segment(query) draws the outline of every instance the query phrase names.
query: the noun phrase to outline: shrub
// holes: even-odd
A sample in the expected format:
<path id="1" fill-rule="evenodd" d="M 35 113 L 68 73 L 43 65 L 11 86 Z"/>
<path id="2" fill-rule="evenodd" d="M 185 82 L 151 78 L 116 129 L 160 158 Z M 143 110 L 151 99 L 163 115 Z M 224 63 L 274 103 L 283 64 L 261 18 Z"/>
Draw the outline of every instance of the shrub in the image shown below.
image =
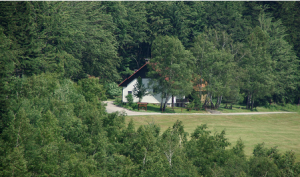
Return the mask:
<path id="1" fill-rule="evenodd" d="M 128 94 L 126 97 L 127 99 L 128 104 L 130 107 L 133 103 L 133 98 L 132 94 Z"/>
<path id="2" fill-rule="evenodd" d="M 138 104 L 137 103 L 133 103 L 131 107 L 134 109 L 138 109 Z"/>
<path id="3" fill-rule="evenodd" d="M 117 97 L 114 102 L 116 105 L 121 106 L 122 106 L 122 101 L 121 97 Z"/>
<path id="4" fill-rule="evenodd" d="M 105 87 L 107 91 L 106 93 L 108 97 L 108 98 L 112 99 L 118 96 L 121 96 L 122 92 L 121 88 L 114 82 L 109 83 L 105 84 Z"/>
<path id="5" fill-rule="evenodd" d="M 194 108 L 195 107 L 195 103 L 193 102 L 188 103 L 186 104 L 186 108 L 189 110 Z"/>

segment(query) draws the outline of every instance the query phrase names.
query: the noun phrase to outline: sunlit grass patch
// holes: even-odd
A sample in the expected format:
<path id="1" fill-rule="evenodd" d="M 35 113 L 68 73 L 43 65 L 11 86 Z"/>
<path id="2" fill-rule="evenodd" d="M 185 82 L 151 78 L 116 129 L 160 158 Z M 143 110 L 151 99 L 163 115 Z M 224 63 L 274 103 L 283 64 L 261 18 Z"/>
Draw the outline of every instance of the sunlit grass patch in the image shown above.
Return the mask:
<path id="1" fill-rule="evenodd" d="M 297 161 L 300 161 L 300 114 L 296 113 L 291 113 L 287 114 L 276 114 L 254 115 L 215 115 L 171 115 L 173 116 L 165 115 L 141 116 L 131 116 L 126 118 L 127 123 L 133 118 L 137 129 L 141 125 L 145 125 L 153 121 L 161 127 L 161 132 L 165 131 L 169 127 L 170 127 L 178 120 L 182 121 L 186 131 L 190 134 L 194 131 L 197 126 L 206 123 L 211 133 L 220 132 L 225 129 L 226 131 L 226 136 L 231 144 L 231 147 L 235 145 L 236 141 L 241 138 L 245 144 L 245 153 L 248 157 L 252 154 L 254 146 L 260 143 L 264 142 L 266 147 L 271 147 L 278 146 L 280 152 L 290 151 L 291 150 L 296 153 Z"/>

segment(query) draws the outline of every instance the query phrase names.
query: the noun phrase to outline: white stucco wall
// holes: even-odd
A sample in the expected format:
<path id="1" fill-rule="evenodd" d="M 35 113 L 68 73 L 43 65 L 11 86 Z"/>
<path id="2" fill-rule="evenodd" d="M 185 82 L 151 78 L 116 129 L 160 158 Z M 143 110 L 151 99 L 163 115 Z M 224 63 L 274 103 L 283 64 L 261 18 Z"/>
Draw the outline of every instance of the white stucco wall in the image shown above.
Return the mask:
<path id="1" fill-rule="evenodd" d="M 161 103 L 161 94 L 156 94 L 158 95 L 148 95 L 143 97 L 141 101 L 141 102 L 154 103 Z M 128 95 L 128 91 L 132 91 L 133 93 L 134 86 L 137 82 L 137 79 L 134 79 L 132 82 L 127 85 L 127 87 L 123 87 L 122 101 L 125 102 L 127 102 L 126 96 Z M 142 81 L 142 82 L 147 88 L 150 79 L 148 78 L 143 78 Z M 139 101 L 138 98 L 133 95 L 134 101 L 134 102 L 138 102 Z M 170 97 L 167 103 L 172 103 L 172 97 Z M 152 93 L 153 90 L 151 89 L 147 89 L 149 90 L 147 91 Z M 174 95 L 174 103 L 176 103 L 176 98 Z M 165 101 L 165 99 L 163 99 L 163 104 Z"/>

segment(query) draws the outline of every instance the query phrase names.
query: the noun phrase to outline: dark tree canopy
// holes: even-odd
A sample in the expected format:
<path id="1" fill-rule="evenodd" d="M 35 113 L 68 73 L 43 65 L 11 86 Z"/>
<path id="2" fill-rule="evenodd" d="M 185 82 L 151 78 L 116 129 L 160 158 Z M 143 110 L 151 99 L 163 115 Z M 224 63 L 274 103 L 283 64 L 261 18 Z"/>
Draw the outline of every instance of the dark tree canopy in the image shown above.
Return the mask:
<path id="1" fill-rule="evenodd" d="M 152 84 L 164 99 L 176 95 L 187 96 L 193 92 L 197 100 L 202 93 L 208 94 L 205 104 L 214 102 L 217 107 L 223 101 L 241 103 L 252 109 L 255 105 L 268 103 L 272 100 L 278 103 L 300 104 L 300 2 L 271 2 L 267 1 L 249 2 L 227 2 L 177 1 L 159 2 L 155 1 L 127 2 L 122 1 L 92 2 L 3 1 L 0 6 L 0 176 L 256 176 L 300 176 L 300 165 L 294 152 L 290 151 L 280 153 L 276 147 L 267 148 L 262 144 L 255 145 L 253 156 L 246 158 L 242 140 L 231 146 L 226 137 L 225 131 L 213 134 L 208 130 L 206 125 L 198 126 L 190 136 L 185 131 L 183 123 L 179 121 L 162 133 L 158 124 L 150 123 L 145 126 L 135 127 L 133 121 L 125 124 L 125 115 L 118 113 L 108 114 L 102 101 L 120 96 L 119 83 L 145 64 L 145 58 L 149 58 L 152 71 L 148 75 L 153 78 Z M 146 89 L 140 82 L 136 87 L 136 96 L 142 98 Z"/>

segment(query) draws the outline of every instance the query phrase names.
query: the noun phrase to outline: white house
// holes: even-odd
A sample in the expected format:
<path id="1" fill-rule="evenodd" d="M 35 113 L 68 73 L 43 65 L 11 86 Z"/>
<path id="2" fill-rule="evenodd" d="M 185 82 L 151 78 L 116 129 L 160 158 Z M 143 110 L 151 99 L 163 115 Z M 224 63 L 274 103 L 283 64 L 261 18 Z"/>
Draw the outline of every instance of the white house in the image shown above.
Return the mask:
<path id="1" fill-rule="evenodd" d="M 150 78 L 146 78 L 146 74 L 148 71 L 148 67 L 147 69 L 148 62 L 145 64 L 131 75 L 131 76 L 126 79 L 121 83 L 120 82 L 119 86 L 123 87 L 122 96 L 122 100 L 123 102 L 127 102 L 126 96 L 129 94 L 132 94 L 134 87 L 134 86 L 137 82 L 137 78 L 140 76 L 142 79 L 142 83 L 147 87 L 150 80 Z M 143 97 L 141 101 L 141 102 L 152 103 L 158 104 L 161 103 L 161 94 L 156 94 L 158 95 L 148 95 Z M 169 104 L 167 105 L 171 105 L 172 101 L 172 97 L 170 97 L 167 103 Z M 138 98 L 134 96 L 133 95 L 134 101 L 134 102 L 138 102 Z M 153 91 L 152 89 L 148 89 L 148 92 L 153 93 Z M 174 96 L 174 105 L 176 102 L 176 96 Z M 163 100 L 163 104 L 165 101 L 165 97 Z"/>

